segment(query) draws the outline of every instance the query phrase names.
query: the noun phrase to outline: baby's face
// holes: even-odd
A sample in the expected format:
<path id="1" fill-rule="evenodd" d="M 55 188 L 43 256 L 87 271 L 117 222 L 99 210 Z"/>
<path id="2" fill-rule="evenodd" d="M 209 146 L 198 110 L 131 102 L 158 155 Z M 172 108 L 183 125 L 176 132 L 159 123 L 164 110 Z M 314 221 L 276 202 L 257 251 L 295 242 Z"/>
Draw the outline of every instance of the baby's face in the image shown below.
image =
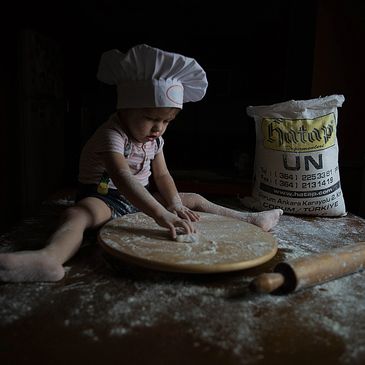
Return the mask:
<path id="1" fill-rule="evenodd" d="M 161 136 L 165 131 L 170 122 L 175 118 L 179 110 L 176 108 L 144 108 L 140 109 L 127 109 L 119 111 L 119 116 L 123 126 L 126 127 L 129 133 L 137 142 L 144 143 L 151 141 Z"/>

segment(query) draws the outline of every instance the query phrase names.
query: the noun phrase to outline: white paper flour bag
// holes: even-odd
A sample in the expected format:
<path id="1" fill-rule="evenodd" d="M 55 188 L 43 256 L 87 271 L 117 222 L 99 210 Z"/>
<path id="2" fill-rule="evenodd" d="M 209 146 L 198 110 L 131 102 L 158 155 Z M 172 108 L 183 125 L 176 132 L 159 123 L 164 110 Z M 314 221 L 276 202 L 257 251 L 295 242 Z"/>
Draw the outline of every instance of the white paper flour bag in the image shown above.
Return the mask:
<path id="1" fill-rule="evenodd" d="M 344 103 L 344 95 L 334 95 L 326 97 L 308 100 L 290 101 L 275 104 L 268 106 L 249 106 L 246 113 L 255 119 L 256 131 L 256 146 L 252 197 L 246 197 L 241 201 L 246 207 L 258 210 L 265 210 L 280 208 L 288 214 L 327 216 L 342 216 L 346 214 L 346 210 L 341 187 L 338 160 L 338 146 L 336 133 L 337 127 L 337 109 Z"/>

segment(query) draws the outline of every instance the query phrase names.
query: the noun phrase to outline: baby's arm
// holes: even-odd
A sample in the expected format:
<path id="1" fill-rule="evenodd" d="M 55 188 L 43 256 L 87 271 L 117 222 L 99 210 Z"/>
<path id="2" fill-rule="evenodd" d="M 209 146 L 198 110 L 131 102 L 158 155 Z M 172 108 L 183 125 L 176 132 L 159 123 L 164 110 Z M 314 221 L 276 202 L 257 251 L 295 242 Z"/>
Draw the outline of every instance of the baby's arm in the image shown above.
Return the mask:
<path id="1" fill-rule="evenodd" d="M 159 192 L 165 201 L 168 210 L 176 214 L 182 218 L 190 220 L 194 222 L 199 220 L 199 215 L 193 211 L 183 205 L 175 184 L 173 179 L 168 170 L 165 160 L 164 155 L 162 150 L 161 152 L 157 154 L 152 162 L 152 167 L 154 179 L 156 185 Z"/>
<path id="2" fill-rule="evenodd" d="M 104 163 L 106 169 L 113 182 L 118 189 L 132 204 L 145 213 L 155 219 L 158 224 L 164 227 L 169 228 L 173 238 L 176 238 L 176 231 L 175 227 L 182 227 L 188 234 L 194 232 L 195 229 L 191 223 L 180 218 L 169 211 L 155 199 L 131 173 L 127 162 L 122 154 L 114 152 L 106 152 L 101 154 L 101 157 Z"/>

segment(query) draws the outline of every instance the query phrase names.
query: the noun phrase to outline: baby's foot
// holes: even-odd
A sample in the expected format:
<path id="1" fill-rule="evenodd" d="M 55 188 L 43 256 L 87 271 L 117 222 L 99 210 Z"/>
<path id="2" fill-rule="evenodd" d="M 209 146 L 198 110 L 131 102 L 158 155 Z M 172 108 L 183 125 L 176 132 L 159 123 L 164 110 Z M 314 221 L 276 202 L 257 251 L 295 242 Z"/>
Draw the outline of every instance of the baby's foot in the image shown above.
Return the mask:
<path id="1" fill-rule="evenodd" d="M 23 251 L 19 252 L 0 254 L 0 281 L 7 282 L 23 282 L 46 281 L 57 281 L 62 279 L 64 275 L 64 270 L 62 266 L 52 258 L 40 251 Z"/>
<path id="2" fill-rule="evenodd" d="M 244 220 L 249 223 L 256 225 L 260 227 L 265 231 L 269 231 L 271 229 L 277 224 L 279 220 L 281 215 L 283 214 L 283 210 L 279 209 L 274 209 L 272 210 L 259 212 L 257 213 L 250 213 L 245 216 Z"/>

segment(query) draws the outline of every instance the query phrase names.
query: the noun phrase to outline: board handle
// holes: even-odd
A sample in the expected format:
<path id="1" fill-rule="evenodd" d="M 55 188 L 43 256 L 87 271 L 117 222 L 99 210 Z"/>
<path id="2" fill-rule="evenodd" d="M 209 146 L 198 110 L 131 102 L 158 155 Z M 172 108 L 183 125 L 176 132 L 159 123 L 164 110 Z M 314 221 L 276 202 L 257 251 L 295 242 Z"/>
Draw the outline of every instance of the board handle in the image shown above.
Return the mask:
<path id="1" fill-rule="evenodd" d="M 283 275 L 280 273 L 264 273 L 255 278 L 251 283 L 251 289 L 256 292 L 261 293 L 270 293 L 281 287 L 284 283 L 285 279 Z"/>

